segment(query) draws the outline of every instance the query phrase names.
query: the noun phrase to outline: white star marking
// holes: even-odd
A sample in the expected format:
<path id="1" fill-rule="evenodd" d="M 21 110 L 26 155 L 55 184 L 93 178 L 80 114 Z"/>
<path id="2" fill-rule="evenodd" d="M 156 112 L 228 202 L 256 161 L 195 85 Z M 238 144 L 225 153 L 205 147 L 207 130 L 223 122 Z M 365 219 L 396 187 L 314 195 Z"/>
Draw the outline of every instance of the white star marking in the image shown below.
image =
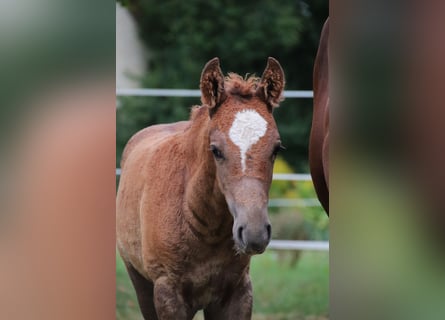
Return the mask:
<path id="1" fill-rule="evenodd" d="M 240 151 L 242 172 L 244 173 L 246 168 L 246 154 L 250 147 L 259 141 L 260 138 L 264 136 L 267 130 L 267 123 L 265 119 L 259 114 L 254 110 L 247 109 L 249 110 L 244 110 L 237 113 L 231 127 L 229 132 L 229 136 L 232 141 L 235 145 L 239 147 Z"/>

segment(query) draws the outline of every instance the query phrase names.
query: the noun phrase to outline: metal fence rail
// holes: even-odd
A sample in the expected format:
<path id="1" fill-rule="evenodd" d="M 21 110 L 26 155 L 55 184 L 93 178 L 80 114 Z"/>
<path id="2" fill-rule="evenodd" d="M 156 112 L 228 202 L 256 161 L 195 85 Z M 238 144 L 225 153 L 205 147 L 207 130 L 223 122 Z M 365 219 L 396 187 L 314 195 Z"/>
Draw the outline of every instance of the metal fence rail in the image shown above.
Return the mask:
<path id="1" fill-rule="evenodd" d="M 309 174 L 305 174 L 298 173 L 294 174 L 273 174 L 273 180 L 284 181 L 311 181 L 311 175 Z M 116 175 L 119 176 L 120 176 L 121 172 L 121 169 L 120 168 L 116 168 Z"/>
<path id="2" fill-rule="evenodd" d="M 271 240 L 267 248 L 267 249 L 278 250 L 306 250 L 325 251 L 329 251 L 329 241 L 312 241 L 290 240 Z"/>
<path id="3" fill-rule="evenodd" d="M 116 90 L 116 96 L 146 96 L 179 97 L 200 97 L 201 95 L 200 90 L 184 89 L 167 89 L 145 88 L 122 88 Z M 313 91 L 307 90 L 284 90 L 284 98 L 313 98 Z"/>
<path id="4" fill-rule="evenodd" d="M 267 249 L 272 250 L 304 250 L 325 251 L 329 251 L 329 241 L 284 240 L 271 240 L 269 245 L 268 245 Z M 299 199 L 269 199 L 269 207 L 309 207 L 320 206 L 319 200 L 315 198 Z M 311 180 L 309 174 L 283 174 L 278 176 L 277 180 L 307 181 Z M 116 175 L 120 176 L 121 172 L 121 168 L 116 168 Z"/>
<path id="5" fill-rule="evenodd" d="M 269 200 L 269 207 L 313 207 L 320 206 L 320 201 L 316 198 L 294 199 L 276 198 Z M 284 181 L 311 181 L 311 177 L 310 174 L 273 174 L 273 180 Z M 116 168 L 116 175 L 120 176 L 121 172 L 121 168 Z"/>
<path id="6" fill-rule="evenodd" d="M 302 174 L 303 173 L 294 173 L 292 174 L 273 174 L 273 180 L 286 181 L 311 181 L 311 175 L 306 173 Z"/>
<path id="7" fill-rule="evenodd" d="M 320 206 L 320 201 L 316 198 L 293 199 L 288 199 L 274 198 L 273 199 L 269 199 L 268 207 L 316 207 Z"/>

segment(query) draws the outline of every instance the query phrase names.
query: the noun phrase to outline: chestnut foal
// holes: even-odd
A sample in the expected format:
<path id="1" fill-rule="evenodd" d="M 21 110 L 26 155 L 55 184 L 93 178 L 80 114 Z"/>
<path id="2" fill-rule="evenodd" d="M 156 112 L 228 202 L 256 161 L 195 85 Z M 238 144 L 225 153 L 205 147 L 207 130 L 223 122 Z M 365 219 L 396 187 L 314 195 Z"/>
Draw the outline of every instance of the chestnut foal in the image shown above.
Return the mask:
<path id="1" fill-rule="evenodd" d="M 125 148 L 121 164 L 122 170 L 117 198 L 117 245 L 136 291 L 144 319 L 192 319 L 198 310 L 204 309 L 205 319 L 250 319 L 252 311 L 252 289 L 249 274 L 250 256 L 263 252 L 270 241 L 271 231 L 267 208 L 274 161 L 278 151 L 282 148 L 279 134 L 272 113 L 281 100 L 285 82 L 282 68 L 275 59 L 270 58 L 261 79 L 252 76 L 246 79 L 232 73 L 224 78 L 217 57 L 207 63 L 202 72 L 200 84 L 203 105 L 194 107 L 189 121 L 151 126 L 134 135 Z"/>

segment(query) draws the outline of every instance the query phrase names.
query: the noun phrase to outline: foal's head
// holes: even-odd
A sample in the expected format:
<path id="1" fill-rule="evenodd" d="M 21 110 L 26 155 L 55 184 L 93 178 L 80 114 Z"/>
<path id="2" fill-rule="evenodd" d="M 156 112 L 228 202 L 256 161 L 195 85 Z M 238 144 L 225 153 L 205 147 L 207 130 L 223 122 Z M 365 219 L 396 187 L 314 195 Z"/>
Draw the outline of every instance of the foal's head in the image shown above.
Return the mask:
<path id="1" fill-rule="evenodd" d="M 214 58 L 206 64 L 202 72 L 200 85 L 203 104 L 208 106 L 210 115 L 209 146 L 209 152 L 213 153 L 216 170 L 216 177 L 219 187 L 224 195 L 230 211 L 234 219 L 233 230 L 233 237 L 238 251 L 248 254 L 260 253 L 264 251 L 271 238 L 271 228 L 268 216 L 268 195 L 272 178 L 273 166 L 276 155 L 282 147 L 278 130 L 272 114 L 273 110 L 282 99 L 282 93 L 284 86 L 284 73 L 279 63 L 270 57 L 261 79 L 250 77 L 245 79 L 235 74 L 230 74 L 225 79 L 221 71 L 218 58 Z"/>

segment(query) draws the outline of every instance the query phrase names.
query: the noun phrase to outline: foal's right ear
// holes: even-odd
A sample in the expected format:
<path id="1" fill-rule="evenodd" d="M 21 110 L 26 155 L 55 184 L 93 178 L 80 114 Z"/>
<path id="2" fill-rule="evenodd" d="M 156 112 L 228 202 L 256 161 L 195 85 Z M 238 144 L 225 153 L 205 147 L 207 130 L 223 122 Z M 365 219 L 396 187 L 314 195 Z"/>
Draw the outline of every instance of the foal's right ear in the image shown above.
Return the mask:
<path id="1" fill-rule="evenodd" d="M 214 108 L 219 105 L 224 101 L 226 96 L 224 89 L 224 77 L 220 68 L 219 60 L 216 56 L 206 64 L 202 72 L 201 77 L 200 83 L 201 95 L 201 100 L 203 104 L 208 106 L 210 109 Z"/>

